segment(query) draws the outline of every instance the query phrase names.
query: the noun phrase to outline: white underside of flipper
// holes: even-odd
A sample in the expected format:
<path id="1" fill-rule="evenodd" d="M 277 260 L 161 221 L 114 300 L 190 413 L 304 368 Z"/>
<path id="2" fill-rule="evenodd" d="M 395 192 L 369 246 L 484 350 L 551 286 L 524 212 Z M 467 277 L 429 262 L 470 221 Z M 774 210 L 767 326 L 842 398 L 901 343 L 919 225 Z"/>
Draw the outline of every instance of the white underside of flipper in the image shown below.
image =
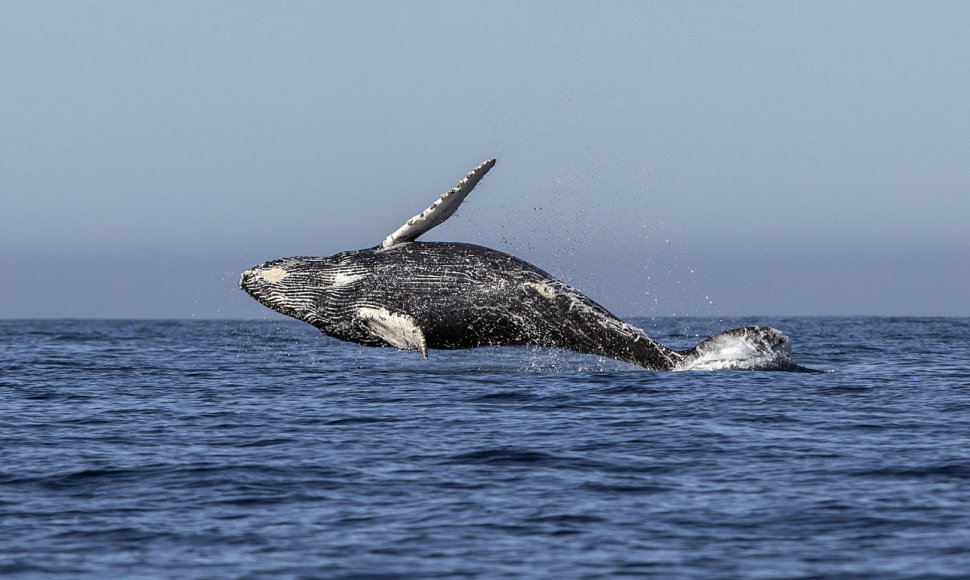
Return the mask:
<path id="1" fill-rule="evenodd" d="M 381 245 L 382 250 L 401 243 L 413 241 L 421 235 L 448 219 L 457 209 L 462 202 L 482 178 L 495 164 L 496 159 L 489 159 L 476 167 L 459 182 L 456 187 L 444 193 L 429 207 L 419 214 L 413 217 L 386 238 Z"/>
<path id="2" fill-rule="evenodd" d="M 402 350 L 410 350 L 422 353 L 426 360 L 428 357 L 426 341 L 424 334 L 411 317 L 407 315 L 391 312 L 385 308 L 375 308 L 363 307 L 358 310 L 357 314 L 371 333 L 392 346 Z"/>

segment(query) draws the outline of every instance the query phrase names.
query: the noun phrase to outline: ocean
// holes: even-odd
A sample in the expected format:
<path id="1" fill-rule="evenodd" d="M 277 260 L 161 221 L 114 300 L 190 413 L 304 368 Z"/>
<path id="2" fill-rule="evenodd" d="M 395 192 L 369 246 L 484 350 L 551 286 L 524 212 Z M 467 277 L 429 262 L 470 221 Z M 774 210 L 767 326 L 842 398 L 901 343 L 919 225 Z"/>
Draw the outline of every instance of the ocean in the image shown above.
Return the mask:
<path id="1" fill-rule="evenodd" d="M 967 578 L 970 571 L 970 318 L 796 318 L 657 318 L 629 320 L 665 345 L 683 349 L 720 330 L 752 324 L 776 326 L 791 338 L 794 362 L 825 372 L 653 372 L 605 359 L 546 349 L 494 348 L 421 354 L 343 344 L 295 321 L 0 321 L 0 576 L 7 578 L 328 578 Z"/>

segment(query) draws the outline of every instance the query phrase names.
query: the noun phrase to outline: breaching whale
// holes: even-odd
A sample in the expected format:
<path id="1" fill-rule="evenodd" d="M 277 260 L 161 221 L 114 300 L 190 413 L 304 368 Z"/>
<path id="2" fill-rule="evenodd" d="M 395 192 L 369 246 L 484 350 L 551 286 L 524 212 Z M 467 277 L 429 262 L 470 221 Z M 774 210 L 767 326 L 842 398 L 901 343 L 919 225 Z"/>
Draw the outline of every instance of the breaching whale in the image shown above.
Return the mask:
<path id="1" fill-rule="evenodd" d="M 559 348 L 612 358 L 653 370 L 712 369 L 793 369 L 789 339 L 776 329 L 758 326 L 730 329 L 705 339 L 693 348 L 681 351 L 670 349 L 649 338 L 645 332 L 623 321 L 574 288 L 519 258 L 485 247 L 463 243 L 417 242 L 418 237 L 448 219 L 496 161 L 492 158 L 474 168 L 457 185 L 372 248 L 342 252 L 329 257 L 289 257 L 270 261 L 243 272 L 239 286 L 262 304 L 285 315 L 307 322 L 333 338 L 368 346 L 392 347 L 419 352 L 427 359 L 429 349 L 461 349 L 488 346 L 525 345 Z"/>

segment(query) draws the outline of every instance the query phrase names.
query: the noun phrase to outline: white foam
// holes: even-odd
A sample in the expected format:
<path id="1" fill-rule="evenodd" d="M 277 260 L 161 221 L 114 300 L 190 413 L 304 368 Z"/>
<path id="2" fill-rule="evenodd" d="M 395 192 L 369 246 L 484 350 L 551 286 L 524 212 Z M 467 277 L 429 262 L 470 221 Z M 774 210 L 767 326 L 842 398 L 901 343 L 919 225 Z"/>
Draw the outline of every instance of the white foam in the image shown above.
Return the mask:
<path id="1" fill-rule="evenodd" d="M 723 370 L 769 370 L 791 365 L 791 347 L 788 338 L 775 329 L 762 328 L 755 331 L 746 329 L 742 332 L 732 331 L 716 335 L 704 341 L 698 346 L 694 355 L 686 358 L 674 370 L 696 370 L 700 371 Z"/>
<path id="2" fill-rule="evenodd" d="M 523 285 L 530 287 L 538 292 L 539 294 L 548 299 L 553 299 L 556 297 L 556 293 L 554 289 L 548 285 L 543 283 L 527 282 Z"/>

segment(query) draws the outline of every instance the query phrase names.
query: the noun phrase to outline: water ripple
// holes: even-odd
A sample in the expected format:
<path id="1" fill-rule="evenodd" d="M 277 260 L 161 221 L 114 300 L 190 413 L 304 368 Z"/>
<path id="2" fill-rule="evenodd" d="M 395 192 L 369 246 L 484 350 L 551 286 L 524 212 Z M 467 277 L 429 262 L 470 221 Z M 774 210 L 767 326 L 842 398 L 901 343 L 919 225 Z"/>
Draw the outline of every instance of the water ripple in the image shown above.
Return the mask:
<path id="1" fill-rule="evenodd" d="M 782 327 L 792 339 L 798 361 L 833 373 L 657 373 L 591 357 L 540 349 L 503 348 L 433 353 L 431 359 L 390 349 L 364 349 L 320 336 L 312 327 L 285 322 L 0 321 L 0 575 L 29 578 L 425 578 L 444 577 L 585 578 L 615 577 L 960 578 L 970 567 L 970 370 L 966 319 L 788 318 L 781 320 L 650 319 L 637 322 L 656 338 L 687 341 L 727 327 L 759 322 Z"/>

